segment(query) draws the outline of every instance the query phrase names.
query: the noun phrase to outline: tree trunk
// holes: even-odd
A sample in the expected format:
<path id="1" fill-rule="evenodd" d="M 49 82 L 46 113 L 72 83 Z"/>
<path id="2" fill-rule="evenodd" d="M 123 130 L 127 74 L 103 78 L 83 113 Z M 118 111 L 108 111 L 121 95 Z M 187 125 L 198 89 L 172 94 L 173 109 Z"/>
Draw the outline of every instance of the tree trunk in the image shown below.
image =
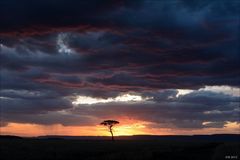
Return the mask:
<path id="1" fill-rule="evenodd" d="M 110 132 L 112 137 L 112 141 L 114 141 L 114 138 L 112 130 Z"/>

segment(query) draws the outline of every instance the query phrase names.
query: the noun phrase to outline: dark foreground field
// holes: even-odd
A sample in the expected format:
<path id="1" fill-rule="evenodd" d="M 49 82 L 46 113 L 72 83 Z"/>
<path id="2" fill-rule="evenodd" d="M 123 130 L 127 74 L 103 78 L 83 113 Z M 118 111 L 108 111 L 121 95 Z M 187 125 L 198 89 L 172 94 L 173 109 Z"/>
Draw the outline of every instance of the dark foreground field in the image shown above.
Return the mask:
<path id="1" fill-rule="evenodd" d="M 239 152 L 240 145 L 238 141 L 206 140 L 197 140 L 182 138 L 173 139 L 169 138 L 142 140 L 138 139 L 130 140 L 118 140 L 114 142 L 107 140 L 90 140 L 68 139 L 28 139 L 6 138 L 0 138 L 0 160 L 17 160 L 21 159 L 26 160 L 46 160 L 50 159 L 65 160 L 137 160 L 170 160 L 168 159 L 177 160 L 208 160 L 212 159 L 219 160 L 224 159 L 239 160 Z"/>

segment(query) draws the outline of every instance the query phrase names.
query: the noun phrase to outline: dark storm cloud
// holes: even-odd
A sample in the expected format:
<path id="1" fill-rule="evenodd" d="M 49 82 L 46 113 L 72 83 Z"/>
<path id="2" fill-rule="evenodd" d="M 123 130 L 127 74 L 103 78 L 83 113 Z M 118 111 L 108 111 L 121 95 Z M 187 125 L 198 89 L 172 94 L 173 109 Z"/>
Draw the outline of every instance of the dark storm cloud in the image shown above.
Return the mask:
<path id="1" fill-rule="evenodd" d="M 150 96 L 154 96 L 153 99 L 143 103 L 109 103 L 105 104 L 101 103 L 93 105 L 79 105 L 72 108 L 67 103 L 64 108 L 63 101 L 59 100 L 58 101 L 51 99 L 47 103 L 53 105 L 48 105 L 44 107 L 46 100 L 36 103 L 32 100 L 26 99 L 21 101 L 22 107 L 13 105 L 20 100 L 16 98 L 2 107 L 7 110 L 2 115 L 2 119 L 9 122 L 26 122 L 40 124 L 45 124 L 82 125 L 94 125 L 98 124 L 99 120 L 108 118 L 131 117 L 129 118 L 150 122 L 157 127 L 190 128 L 221 128 L 228 122 L 240 122 L 239 116 L 240 112 L 239 107 L 239 97 L 229 96 L 220 93 L 208 92 L 210 91 L 195 91 L 186 95 L 182 95 L 176 98 L 176 91 L 172 90 L 163 90 L 165 91 L 150 93 L 144 93 L 144 95 Z M 212 96 L 208 97 L 207 103 L 203 103 L 199 102 L 200 95 L 204 95 L 207 95 L 211 94 Z M 54 111 L 54 105 L 59 105 L 58 110 L 64 109 L 64 112 Z M 30 106 L 31 108 L 32 113 L 28 113 Z M 191 100 L 185 102 L 190 96 Z M 43 112 L 46 108 L 49 112 Z M 219 103 L 223 100 L 224 98 L 224 103 Z M 27 104 L 31 102 L 31 106 Z M 43 107 L 39 107 L 40 104 Z M 59 107 L 63 105 L 63 108 Z M 41 109 L 41 113 L 38 109 Z M 11 110 L 14 106 L 15 108 Z M 204 122 L 209 122 L 205 124 Z"/>
<path id="2" fill-rule="evenodd" d="M 25 112 L 34 113 L 38 113 L 50 111 L 66 109 L 71 107 L 72 106 L 70 102 L 61 98 L 51 99 L 31 99 L 31 100 L 23 98 L 2 98 L 1 101 L 2 112 L 5 113 L 9 113 L 7 112 L 14 113 L 27 113 Z"/>
<path id="3" fill-rule="evenodd" d="M 42 34 L 38 31 L 45 33 L 55 31 L 59 31 L 71 29 L 82 29 L 84 30 L 89 28 L 89 27 L 94 29 L 98 23 L 97 27 L 102 27 L 100 20 L 106 20 L 104 16 L 111 11 L 122 7 L 131 8 L 135 8 L 139 6 L 142 1 L 121 1 L 107 0 L 103 1 L 93 0 L 88 1 L 62 0 L 56 0 L 50 1 L 46 0 L 33 2 L 26 0 L 20 2 L 16 0 L 10 0 L 8 1 L 1 1 L 1 20 L 2 20 L 0 33 L 4 34 L 9 32 L 13 34 L 19 35 L 23 34 L 24 35 L 35 35 Z"/>
<path id="4" fill-rule="evenodd" d="M 86 115 L 75 115 L 66 113 L 56 112 L 47 112 L 49 113 L 41 114 L 12 114 L 4 113 L 3 116 L 3 121 L 7 121 L 19 123 L 28 123 L 39 124 L 48 125 L 57 124 L 61 124 L 65 126 L 78 126 L 93 125 L 99 123 L 100 120 L 95 117 Z"/>
<path id="5" fill-rule="evenodd" d="M 2 0 L 0 4 L 0 31 L 1 107 L 4 112 L 4 126 L 8 122 L 23 122 L 46 124 L 60 123 L 66 125 L 90 124 L 95 122 L 94 118 L 108 118 L 105 112 L 106 108 L 111 116 L 123 115 L 155 123 L 157 127 L 168 123 L 176 127 L 183 128 L 221 127 L 228 121 L 234 122 L 239 120 L 239 97 L 197 90 L 203 86 L 225 85 L 239 87 L 240 83 L 239 70 L 240 66 L 239 41 L 239 1 L 216 0 L 212 1 L 129 1 L 77 1 L 71 0 L 35 1 Z M 90 107 L 82 106 L 74 108 L 70 102 L 77 95 L 105 98 L 114 97 L 127 92 L 135 92 L 145 96 L 153 97 L 154 104 L 98 104 Z M 192 89 L 196 90 L 189 94 L 177 97 L 177 89 Z M 84 118 L 88 115 L 92 116 L 85 123 Z M 57 111 L 67 110 L 67 115 Z M 212 122 L 203 125 L 205 121 Z"/>

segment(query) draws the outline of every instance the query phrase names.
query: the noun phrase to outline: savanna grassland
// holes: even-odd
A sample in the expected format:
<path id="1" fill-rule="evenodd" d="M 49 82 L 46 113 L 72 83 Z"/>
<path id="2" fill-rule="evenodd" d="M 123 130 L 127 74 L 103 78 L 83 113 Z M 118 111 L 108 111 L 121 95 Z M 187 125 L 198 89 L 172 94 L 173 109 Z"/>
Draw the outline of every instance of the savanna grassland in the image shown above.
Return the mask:
<path id="1" fill-rule="evenodd" d="M 240 144 L 239 142 L 205 141 L 195 140 L 197 141 L 179 140 L 117 140 L 113 142 L 108 140 L 87 140 L 65 139 L 33 139 L 29 138 L 27 139 L 0 139 L 0 145 L 1 149 L 0 152 L 1 160 L 16 160 L 20 159 L 27 160 L 45 160 L 49 159 L 58 160 L 168 160 L 172 159 L 176 160 L 180 159 L 187 160 L 208 160 L 215 159 L 213 160 L 230 159 L 239 159 L 239 152 Z"/>

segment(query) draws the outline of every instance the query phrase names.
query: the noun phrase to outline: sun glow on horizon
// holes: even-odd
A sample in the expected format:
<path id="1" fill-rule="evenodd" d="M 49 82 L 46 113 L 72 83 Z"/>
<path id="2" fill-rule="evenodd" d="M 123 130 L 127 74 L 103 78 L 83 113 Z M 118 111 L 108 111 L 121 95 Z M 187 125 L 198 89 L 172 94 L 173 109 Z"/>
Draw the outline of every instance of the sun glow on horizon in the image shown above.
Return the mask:
<path id="1" fill-rule="evenodd" d="M 128 123 L 127 121 L 123 124 L 119 123 L 121 124 L 114 126 L 113 131 L 115 136 L 128 136 L 142 134 L 146 134 L 146 132 L 144 131 L 146 127 L 146 123 L 144 122 L 136 122 Z M 110 136 L 109 132 L 107 128 L 102 126 L 97 126 L 99 127 L 99 131 L 103 133 L 102 134 L 106 136 Z"/>
<path id="2" fill-rule="evenodd" d="M 107 128 L 103 126 L 98 125 L 84 126 L 64 126 L 59 124 L 51 125 L 46 126 L 46 125 L 31 124 L 15 123 L 10 123 L 6 126 L 0 127 L 0 135 L 14 135 L 28 137 L 46 135 L 51 135 L 86 136 L 111 136 Z M 148 126 L 149 122 L 139 121 L 130 120 L 130 121 L 127 120 L 121 124 L 115 126 L 113 130 L 115 136 L 120 136 L 143 135 L 183 135 L 206 134 L 219 134 L 223 133 L 236 134 L 240 134 L 239 130 L 240 124 L 236 122 L 227 122 L 224 128 L 214 128 L 194 129 L 184 130 L 186 129 L 169 128 L 163 127 L 165 128 L 151 128 Z"/>

